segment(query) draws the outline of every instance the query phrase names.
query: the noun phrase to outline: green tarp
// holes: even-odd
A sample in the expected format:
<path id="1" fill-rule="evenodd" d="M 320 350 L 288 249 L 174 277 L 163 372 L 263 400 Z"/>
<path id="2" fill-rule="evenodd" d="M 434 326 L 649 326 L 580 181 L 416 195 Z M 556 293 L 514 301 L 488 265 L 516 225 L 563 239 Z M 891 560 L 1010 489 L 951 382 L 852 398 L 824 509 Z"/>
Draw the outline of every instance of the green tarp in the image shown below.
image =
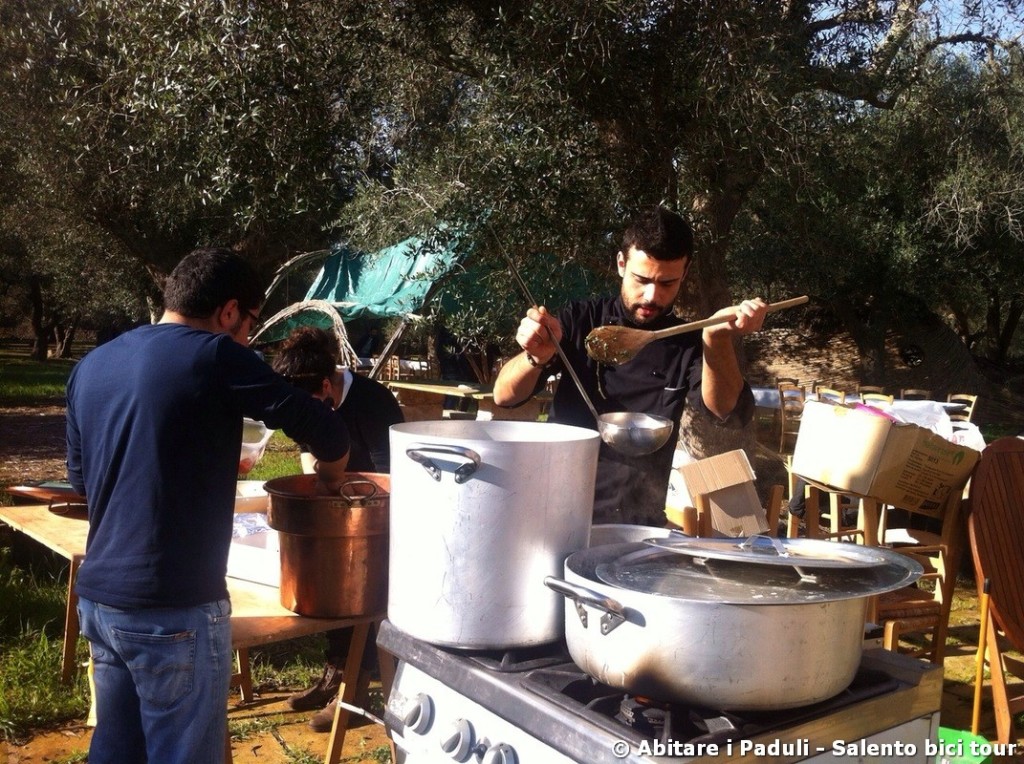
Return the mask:
<path id="1" fill-rule="evenodd" d="M 358 319 L 402 318 L 422 311 L 425 303 L 432 298 L 439 299 L 445 312 L 453 314 L 462 306 L 487 305 L 515 323 L 525 310 L 527 301 L 504 266 L 491 263 L 466 264 L 472 248 L 465 238 L 451 233 L 451 229 L 442 227 L 432 236 L 410 238 L 376 252 L 361 252 L 341 243 L 333 246 L 301 303 L 292 306 L 296 311 L 283 311 L 270 320 L 258 337 L 264 344 L 283 340 L 297 325 L 328 327 L 336 323 L 333 310 L 346 324 Z M 528 258 L 529 266 L 523 268 L 523 275 L 536 299 L 556 310 L 569 299 L 585 297 L 602 290 L 602 278 L 551 254 L 535 253 Z"/>
<path id="2" fill-rule="evenodd" d="M 343 246 L 335 247 L 306 295 L 305 300 L 324 300 L 332 303 L 344 319 L 401 317 L 418 311 L 430 295 L 435 286 L 456 268 L 462 256 L 453 240 L 442 242 L 413 237 L 375 253 L 362 253 Z"/>

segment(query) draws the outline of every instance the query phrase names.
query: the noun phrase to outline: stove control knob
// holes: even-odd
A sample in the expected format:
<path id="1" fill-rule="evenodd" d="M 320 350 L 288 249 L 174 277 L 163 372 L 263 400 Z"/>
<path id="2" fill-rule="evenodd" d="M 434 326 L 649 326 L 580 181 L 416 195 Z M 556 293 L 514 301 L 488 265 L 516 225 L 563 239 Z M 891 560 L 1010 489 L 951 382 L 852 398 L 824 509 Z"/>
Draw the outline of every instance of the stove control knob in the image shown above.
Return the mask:
<path id="1" fill-rule="evenodd" d="M 442 739 L 440 744 L 443 751 L 448 754 L 454 760 L 458 762 L 465 762 L 474 746 L 474 729 L 468 720 L 459 718 L 454 722 L 447 736 Z"/>
<path id="2" fill-rule="evenodd" d="M 516 753 L 513 747 L 506 743 L 499 743 L 489 747 L 484 753 L 481 764 L 517 764 L 518 760 Z"/>
<path id="3" fill-rule="evenodd" d="M 406 704 L 402 711 L 401 716 L 406 728 L 418 734 L 425 734 L 433 722 L 433 704 L 430 696 L 420 692 L 414 697 L 407 699 Z"/>

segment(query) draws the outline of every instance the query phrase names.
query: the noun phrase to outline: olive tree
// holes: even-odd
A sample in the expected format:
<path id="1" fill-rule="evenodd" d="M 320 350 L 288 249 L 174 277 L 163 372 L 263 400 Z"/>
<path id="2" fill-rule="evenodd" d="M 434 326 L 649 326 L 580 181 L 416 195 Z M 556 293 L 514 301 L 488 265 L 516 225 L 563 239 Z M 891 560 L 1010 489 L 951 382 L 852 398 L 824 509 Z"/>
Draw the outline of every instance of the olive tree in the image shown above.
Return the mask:
<path id="1" fill-rule="evenodd" d="M 811 106 L 827 96 L 847 104 L 889 109 L 918 84 L 932 51 L 952 43 L 1013 47 L 992 22 L 1020 9 L 1016 3 L 933 4 L 912 0 L 885 2 L 673 2 L 669 0 L 628 0 L 496 3 L 459 0 L 424 0 L 414 3 L 378 2 L 367 33 L 401 54 L 406 79 L 424 86 L 396 92 L 389 129 L 409 143 L 387 185 L 366 184 L 358 204 L 343 211 L 348 222 L 429 220 L 438 217 L 488 216 L 481 244 L 494 256 L 498 239 L 518 253 L 549 249 L 607 270 L 624 217 L 643 205 L 664 201 L 691 214 L 699 232 L 695 306 L 704 312 L 730 301 L 726 264 L 735 220 L 758 183 L 802 160 L 800 149 L 815 119 Z M 428 122 L 412 119 L 427 97 L 435 107 Z"/>
<path id="2" fill-rule="evenodd" d="M 373 103 L 387 93 L 375 77 L 374 60 L 349 22 L 362 12 L 359 3 L 244 3 L 197 0 L 94 0 L 82 3 L 3 0 L 0 38 L 8 62 L 5 94 L 25 105 L 41 99 L 50 106 L 24 125 L 26 131 L 41 127 L 52 135 L 48 156 L 52 177 L 71 188 L 80 214 L 115 237 L 159 279 L 186 249 L 205 243 L 233 244 L 267 267 L 291 248 L 323 245 L 325 226 L 352 194 L 359 177 L 375 174 Z"/>
<path id="3" fill-rule="evenodd" d="M 1013 56 L 976 62 L 963 57 L 935 56 L 926 68 L 920 85 L 894 110 L 854 107 L 831 99 L 813 104 L 818 126 L 805 140 L 800 161 L 762 183 L 737 223 L 737 244 L 730 260 L 736 281 L 756 290 L 774 284 L 812 292 L 825 302 L 859 345 L 865 378 L 884 377 L 886 337 L 892 332 L 929 314 L 947 317 L 964 342 L 999 364 L 1004 361 L 1021 315 L 1021 281 L 1024 274 L 1021 192 L 1021 78 Z"/>

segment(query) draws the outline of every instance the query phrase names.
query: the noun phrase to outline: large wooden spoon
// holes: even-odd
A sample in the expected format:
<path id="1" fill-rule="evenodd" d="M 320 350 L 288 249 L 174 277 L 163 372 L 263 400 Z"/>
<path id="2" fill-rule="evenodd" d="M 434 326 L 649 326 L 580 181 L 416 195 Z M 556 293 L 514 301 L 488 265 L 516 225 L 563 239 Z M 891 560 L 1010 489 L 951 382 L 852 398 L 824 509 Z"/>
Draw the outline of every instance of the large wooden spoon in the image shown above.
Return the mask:
<path id="1" fill-rule="evenodd" d="M 613 365 L 617 365 L 630 360 L 644 347 L 651 342 L 667 337 L 692 331 L 719 324 L 728 322 L 731 317 L 713 317 L 673 327 L 654 331 L 612 325 L 607 325 L 593 329 L 588 335 L 585 341 L 586 351 L 590 357 L 597 361 Z M 766 309 L 768 313 L 804 304 L 809 300 L 805 295 L 769 304 Z"/>

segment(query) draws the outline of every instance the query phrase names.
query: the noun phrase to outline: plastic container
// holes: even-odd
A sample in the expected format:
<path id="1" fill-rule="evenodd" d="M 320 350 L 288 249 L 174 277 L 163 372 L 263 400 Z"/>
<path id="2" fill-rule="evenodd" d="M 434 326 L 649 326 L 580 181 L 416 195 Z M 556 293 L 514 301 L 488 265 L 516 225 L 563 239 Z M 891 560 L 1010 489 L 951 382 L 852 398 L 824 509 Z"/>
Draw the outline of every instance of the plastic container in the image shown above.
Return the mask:
<path id="1" fill-rule="evenodd" d="M 238 474 L 245 475 L 259 462 L 274 431 L 267 428 L 262 422 L 247 418 L 243 418 L 243 431 L 239 462 Z"/>

